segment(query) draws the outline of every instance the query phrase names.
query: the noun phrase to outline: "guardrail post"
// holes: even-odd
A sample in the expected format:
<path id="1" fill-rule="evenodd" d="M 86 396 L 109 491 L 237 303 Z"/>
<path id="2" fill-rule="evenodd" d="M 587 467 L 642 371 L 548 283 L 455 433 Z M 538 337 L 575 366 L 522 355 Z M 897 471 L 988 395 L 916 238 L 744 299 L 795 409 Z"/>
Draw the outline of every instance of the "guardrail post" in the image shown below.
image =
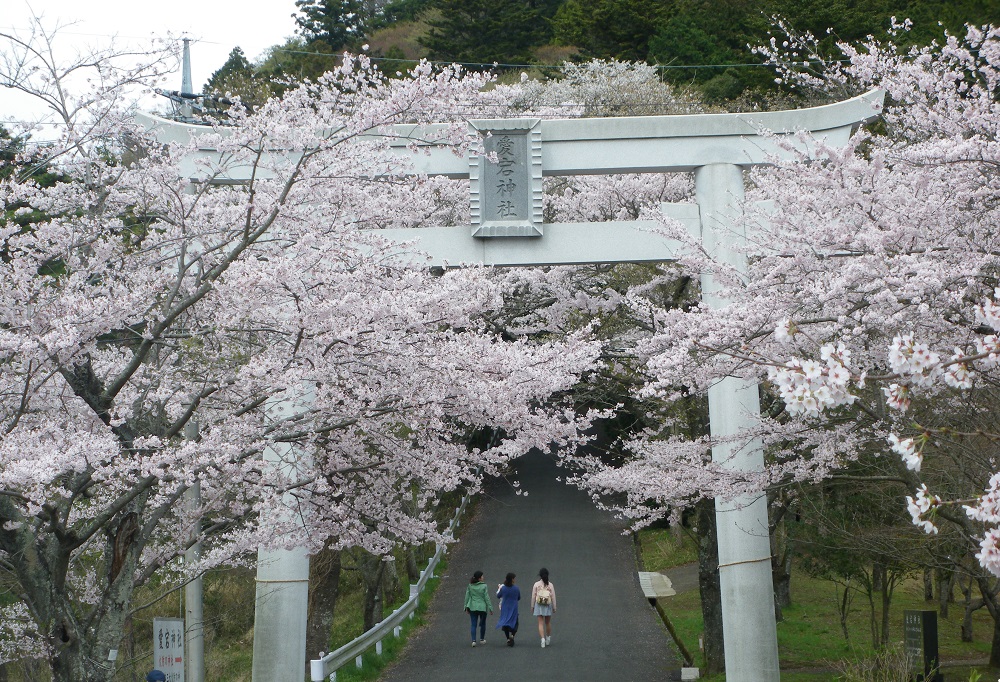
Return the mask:
<path id="1" fill-rule="evenodd" d="M 382 655 L 382 640 L 379 640 L 376 644 L 376 653 L 379 657 L 380 656 Z"/>
<path id="2" fill-rule="evenodd" d="M 394 627 L 393 631 L 394 637 L 399 638 L 401 635 L 401 626 L 398 625 Z"/>
<path id="3" fill-rule="evenodd" d="M 355 660 L 356 666 L 359 669 L 363 667 L 363 655 L 358 655 Z"/>

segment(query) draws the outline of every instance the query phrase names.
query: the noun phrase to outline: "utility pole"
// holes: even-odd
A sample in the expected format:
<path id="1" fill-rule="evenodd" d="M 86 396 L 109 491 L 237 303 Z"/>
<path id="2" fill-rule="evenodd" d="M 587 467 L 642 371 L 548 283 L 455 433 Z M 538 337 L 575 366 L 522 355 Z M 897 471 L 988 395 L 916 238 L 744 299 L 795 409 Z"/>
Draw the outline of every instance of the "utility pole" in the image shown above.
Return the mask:
<path id="1" fill-rule="evenodd" d="M 203 579 L 200 574 L 185 586 L 185 626 L 184 630 L 186 666 L 186 682 L 205 682 L 203 600 Z M 200 516 L 192 530 L 192 545 L 186 550 L 184 561 L 186 567 L 196 565 L 200 558 L 201 549 L 200 536 Z M 186 493 L 185 502 L 190 511 L 196 512 L 200 506 L 200 482 L 196 480 Z M 185 437 L 189 440 L 198 440 L 198 422 L 190 421 L 185 428 Z"/>

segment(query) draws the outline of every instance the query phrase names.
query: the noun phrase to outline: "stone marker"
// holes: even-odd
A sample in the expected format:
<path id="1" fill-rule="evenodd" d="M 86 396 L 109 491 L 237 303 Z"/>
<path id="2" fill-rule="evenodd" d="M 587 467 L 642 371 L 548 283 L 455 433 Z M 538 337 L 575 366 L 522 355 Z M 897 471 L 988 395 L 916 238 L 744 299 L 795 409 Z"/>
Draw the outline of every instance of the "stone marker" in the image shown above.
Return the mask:
<path id="1" fill-rule="evenodd" d="M 904 648 L 908 669 L 912 679 L 918 682 L 940 682 L 944 679 L 938 670 L 939 663 L 938 650 L 937 615 L 935 610 L 904 610 Z"/>

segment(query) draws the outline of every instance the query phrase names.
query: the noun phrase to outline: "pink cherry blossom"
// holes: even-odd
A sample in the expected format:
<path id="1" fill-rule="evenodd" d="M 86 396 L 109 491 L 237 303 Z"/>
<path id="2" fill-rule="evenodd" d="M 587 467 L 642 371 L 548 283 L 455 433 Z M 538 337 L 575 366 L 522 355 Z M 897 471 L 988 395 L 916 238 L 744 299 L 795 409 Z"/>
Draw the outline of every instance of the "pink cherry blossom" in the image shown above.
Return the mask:
<path id="1" fill-rule="evenodd" d="M 937 526 L 925 517 L 932 512 L 935 508 L 941 504 L 941 499 L 935 495 L 931 494 L 925 484 L 916 491 L 915 497 L 906 496 L 907 508 L 912 517 L 913 523 L 929 534 L 936 534 L 939 532 Z"/>
<path id="2" fill-rule="evenodd" d="M 908 438 L 900 439 L 894 434 L 889 434 L 888 439 L 893 451 L 899 454 L 908 469 L 919 472 L 922 462 L 922 453 L 916 450 L 915 442 L 913 438 Z"/>

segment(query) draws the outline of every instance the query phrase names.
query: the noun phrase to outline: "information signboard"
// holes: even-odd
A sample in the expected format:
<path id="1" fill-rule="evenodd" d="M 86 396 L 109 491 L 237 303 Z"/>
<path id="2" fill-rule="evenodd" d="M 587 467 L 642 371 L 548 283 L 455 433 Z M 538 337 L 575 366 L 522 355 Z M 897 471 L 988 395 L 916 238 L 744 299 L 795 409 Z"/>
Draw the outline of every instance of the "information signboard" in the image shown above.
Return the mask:
<path id="1" fill-rule="evenodd" d="M 166 682 L 184 682 L 184 620 L 180 618 L 154 618 L 153 625 L 153 668 L 163 672 L 166 677 Z"/>
<path id="2" fill-rule="evenodd" d="M 911 679 L 921 682 L 938 682 L 943 679 L 937 670 L 939 662 L 938 655 L 937 612 L 928 610 L 904 610 L 904 648 Z"/>

